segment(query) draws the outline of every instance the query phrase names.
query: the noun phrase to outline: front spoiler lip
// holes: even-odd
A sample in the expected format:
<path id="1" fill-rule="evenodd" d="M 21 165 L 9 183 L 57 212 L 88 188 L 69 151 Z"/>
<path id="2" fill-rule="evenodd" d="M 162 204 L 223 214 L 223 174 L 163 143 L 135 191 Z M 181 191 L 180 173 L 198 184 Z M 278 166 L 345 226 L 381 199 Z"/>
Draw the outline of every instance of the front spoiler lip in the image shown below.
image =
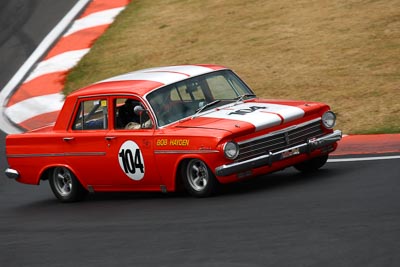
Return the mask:
<path id="1" fill-rule="evenodd" d="M 237 162 L 220 166 L 215 169 L 216 175 L 219 176 L 227 176 L 232 174 L 246 171 L 252 169 L 268 165 L 271 166 L 273 162 L 275 162 L 283 159 L 283 154 L 295 150 L 299 152 L 295 155 L 307 153 L 310 153 L 315 150 L 332 144 L 342 139 L 342 133 L 340 130 L 336 130 L 332 133 L 315 139 L 310 139 L 307 143 L 303 143 L 299 145 L 288 148 L 274 153 L 270 152 L 267 154 L 241 162 Z"/>

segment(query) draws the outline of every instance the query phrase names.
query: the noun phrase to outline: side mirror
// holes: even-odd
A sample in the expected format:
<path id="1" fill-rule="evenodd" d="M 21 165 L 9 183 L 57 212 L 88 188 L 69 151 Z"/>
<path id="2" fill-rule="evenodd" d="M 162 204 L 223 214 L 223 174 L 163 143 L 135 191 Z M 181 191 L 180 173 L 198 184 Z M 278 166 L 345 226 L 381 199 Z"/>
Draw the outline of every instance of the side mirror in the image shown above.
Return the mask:
<path id="1" fill-rule="evenodd" d="M 138 105 L 134 107 L 134 113 L 139 116 L 143 115 L 141 114 L 146 110 L 140 105 Z"/>
<path id="2" fill-rule="evenodd" d="M 134 107 L 134 113 L 140 117 L 140 122 L 141 128 L 152 128 L 152 122 L 147 113 L 148 111 L 144 109 L 141 105 L 138 105 Z"/>

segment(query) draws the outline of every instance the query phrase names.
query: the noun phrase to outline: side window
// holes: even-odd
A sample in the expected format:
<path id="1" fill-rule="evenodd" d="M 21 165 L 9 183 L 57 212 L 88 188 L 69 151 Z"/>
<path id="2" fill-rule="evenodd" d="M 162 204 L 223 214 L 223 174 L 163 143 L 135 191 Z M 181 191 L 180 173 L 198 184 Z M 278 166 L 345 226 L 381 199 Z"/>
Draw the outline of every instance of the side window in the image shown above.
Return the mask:
<path id="1" fill-rule="evenodd" d="M 114 124 L 115 129 L 149 129 L 153 127 L 152 122 L 147 112 L 144 108 L 140 101 L 132 98 L 116 98 L 114 101 L 115 126 Z"/>
<path id="2" fill-rule="evenodd" d="M 72 129 L 75 130 L 102 130 L 108 128 L 108 104 L 106 99 L 98 99 L 94 100 L 81 101 L 78 112 L 76 115 Z"/>

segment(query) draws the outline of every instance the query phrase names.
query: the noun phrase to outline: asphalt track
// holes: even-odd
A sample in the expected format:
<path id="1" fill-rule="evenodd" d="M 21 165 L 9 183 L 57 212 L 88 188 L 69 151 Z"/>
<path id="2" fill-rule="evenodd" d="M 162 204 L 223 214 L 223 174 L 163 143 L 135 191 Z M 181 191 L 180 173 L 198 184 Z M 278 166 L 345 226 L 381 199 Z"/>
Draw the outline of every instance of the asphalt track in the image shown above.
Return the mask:
<path id="1" fill-rule="evenodd" d="M 22 185 L 7 179 L 0 189 L 0 266 L 400 266 L 400 184 L 399 179 L 400 159 L 357 162 L 329 163 L 319 172 L 313 175 L 305 176 L 291 169 L 253 180 L 225 187 L 220 195 L 206 199 L 197 199 L 177 194 L 166 195 L 149 193 L 97 194 L 91 196 L 86 201 L 72 204 L 61 204 L 52 196 L 47 182 L 38 187 Z"/>
<path id="2" fill-rule="evenodd" d="M 253 180 L 224 187 L 220 195 L 206 199 L 196 199 L 179 194 L 143 193 L 99 194 L 91 195 L 86 201 L 72 204 L 61 204 L 53 196 L 47 182 L 39 186 L 22 185 L 6 178 L 1 171 L 0 176 L 0 266 L 400 266 L 400 165 L 399 152 L 386 150 L 387 154 L 373 156 L 395 156 L 388 160 L 352 161 L 354 157 L 366 159 L 382 145 L 374 143 L 363 153 L 357 153 L 354 148 L 361 146 L 351 141 L 340 149 L 338 154 L 319 172 L 306 176 L 290 169 Z M 55 17 L 60 16 L 72 6 L 74 1 L 49 1 L 35 1 L 35 12 L 49 12 Z M 6 167 L 4 155 L 4 134 L 0 133 L 0 170 Z M 60 7 L 62 2 L 67 6 L 58 10 L 53 5 Z M 339 159 L 351 160 L 343 162 L 332 162 Z M 394 142 L 395 148 L 399 148 L 399 143 Z M 0 80 L 4 79 L 2 70 Z M 12 36 L 7 41 L 18 37 Z M 28 49 L 26 44 L 20 46 Z"/>

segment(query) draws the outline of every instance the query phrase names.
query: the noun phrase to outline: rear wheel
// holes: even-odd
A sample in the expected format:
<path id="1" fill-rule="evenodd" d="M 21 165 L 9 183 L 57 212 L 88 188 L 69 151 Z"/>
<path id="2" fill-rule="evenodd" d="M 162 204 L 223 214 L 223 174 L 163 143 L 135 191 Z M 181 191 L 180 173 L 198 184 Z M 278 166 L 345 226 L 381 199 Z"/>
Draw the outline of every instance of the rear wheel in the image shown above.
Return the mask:
<path id="1" fill-rule="evenodd" d="M 191 159 L 185 165 L 183 169 L 183 182 L 186 189 L 192 196 L 201 197 L 207 197 L 215 193 L 219 184 L 214 175 L 208 167 L 202 160 L 198 159 Z"/>
<path id="2" fill-rule="evenodd" d="M 319 169 L 323 166 L 324 166 L 328 159 L 328 155 L 323 155 L 325 156 L 320 156 L 298 164 L 294 166 L 296 169 L 302 172 L 309 173 L 309 172 L 313 172 Z"/>
<path id="3" fill-rule="evenodd" d="M 56 167 L 51 174 L 49 181 L 52 190 L 55 196 L 62 202 L 73 202 L 78 201 L 82 199 L 86 196 L 87 192 L 77 179 L 73 173 L 68 169 L 64 167 Z"/>

